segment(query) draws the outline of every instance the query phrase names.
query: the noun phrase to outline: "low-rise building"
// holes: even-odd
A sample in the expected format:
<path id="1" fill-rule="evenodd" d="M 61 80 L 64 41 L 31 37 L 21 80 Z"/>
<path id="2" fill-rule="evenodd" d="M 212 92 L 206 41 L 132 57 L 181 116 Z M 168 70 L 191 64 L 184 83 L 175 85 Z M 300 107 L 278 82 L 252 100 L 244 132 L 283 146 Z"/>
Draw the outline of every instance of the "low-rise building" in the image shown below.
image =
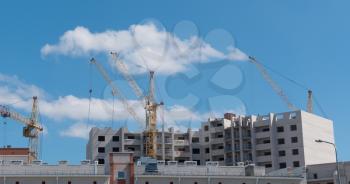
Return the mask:
<path id="1" fill-rule="evenodd" d="M 29 153 L 29 148 L 13 148 L 9 146 L 5 147 L 7 148 L 0 148 L 0 164 L 5 163 L 13 162 L 20 161 L 18 162 L 23 162 L 23 164 L 27 164 L 33 159 Z"/>
<path id="2" fill-rule="evenodd" d="M 0 184 L 109 184 L 109 175 L 105 173 L 105 165 L 91 164 L 90 165 L 89 161 L 85 161 L 80 165 L 70 165 L 65 161 L 60 161 L 58 165 L 48 165 L 39 161 L 34 161 L 30 164 L 23 164 L 23 162 L 16 162 L 0 163 Z"/>
<path id="3" fill-rule="evenodd" d="M 305 173 L 298 171 L 283 172 L 276 174 L 265 174 L 265 167 L 251 165 L 245 166 L 219 166 L 218 162 L 207 162 L 206 165 L 197 165 L 197 162 L 189 161 L 182 163 L 175 161 L 166 162 L 143 158 L 146 162 L 137 161 L 135 164 L 132 152 L 120 152 L 118 153 L 109 153 L 106 159 L 106 163 L 102 165 L 97 162 L 92 164 L 88 161 L 84 161 L 79 165 L 70 165 L 65 161 L 59 161 L 59 165 L 49 165 L 38 161 L 34 161 L 30 164 L 23 164 L 23 162 L 9 162 L 0 164 L 0 184 L 168 184 L 219 184 L 238 183 L 253 184 L 259 183 L 268 184 L 305 184 Z M 149 166 L 147 160 L 154 160 L 152 167 Z"/>
<path id="4" fill-rule="evenodd" d="M 311 165 L 307 166 L 307 178 L 308 184 L 337 184 L 338 182 L 337 165 L 336 163 L 327 163 L 323 164 L 319 164 Z M 346 184 L 350 183 L 350 162 L 340 162 L 338 163 L 339 167 L 339 177 L 342 184 Z"/>
<path id="5" fill-rule="evenodd" d="M 286 171 L 282 170 L 281 172 L 269 174 L 265 174 L 265 167 L 252 165 L 242 166 L 219 166 L 218 162 L 207 162 L 206 165 L 199 165 L 195 162 L 188 161 L 183 163 L 179 163 L 175 161 L 163 162 L 158 162 L 156 168 L 149 171 L 147 169 L 147 163 L 144 164 L 140 162 L 133 164 L 132 153 L 123 153 L 110 153 L 109 157 L 111 161 L 107 164 L 111 176 L 110 183 L 141 184 L 219 184 L 230 184 L 234 183 L 245 184 L 306 184 L 305 170 L 301 168 Z"/>

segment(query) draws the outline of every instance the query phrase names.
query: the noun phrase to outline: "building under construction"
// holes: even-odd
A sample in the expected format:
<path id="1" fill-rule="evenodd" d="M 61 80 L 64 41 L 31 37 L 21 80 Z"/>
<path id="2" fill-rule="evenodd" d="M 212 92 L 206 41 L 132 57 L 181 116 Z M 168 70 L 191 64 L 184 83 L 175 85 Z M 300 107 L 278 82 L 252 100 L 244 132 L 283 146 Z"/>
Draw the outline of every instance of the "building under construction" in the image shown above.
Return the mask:
<path id="1" fill-rule="evenodd" d="M 126 127 L 115 131 L 111 128 L 92 128 L 86 150 L 87 159 L 97 161 L 101 164 L 105 163 L 106 155 L 111 152 L 133 152 L 133 157 L 135 161 L 142 157 L 150 157 L 158 160 L 183 162 L 188 161 L 196 161 L 200 166 L 211 160 L 227 166 L 238 165 L 253 163 L 257 165 L 266 167 L 269 171 L 291 167 L 298 167 L 307 165 L 334 162 L 335 158 L 333 148 L 325 145 L 315 143 L 314 140 L 321 139 L 334 142 L 333 129 L 333 122 L 329 120 L 313 114 L 312 99 L 312 91 L 304 87 L 308 95 L 307 112 L 300 110 L 292 103 L 282 89 L 267 72 L 266 66 L 259 62 L 253 57 L 249 57 L 249 62 L 255 65 L 264 78 L 276 93 L 286 104 L 290 112 L 276 114 L 272 113 L 263 116 L 247 115 L 249 116 L 226 113 L 223 118 L 210 119 L 202 124 L 201 129 L 194 131 L 189 129 L 185 132 L 179 132 L 171 128 L 167 130 L 157 130 L 157 109 L 164 103 L 156 103 L 155 92 L 154 72 L 150 70 L 149 85 L 149 92 L 145 95 L 129 73 L 123 61 L 119 60 L 116 53 L 111 53 L 117 67 L 120 72 L 131 87 L 145 109 L 146 117 L 139 117 L 123 95 L 120 89 L 111 79 L 104 68 L 95 59 L 91 59 L 91 64 L 94 64 L 112 89 L 112 94 L 124 103 L 125 108 L 134 119 L 141 124 L 145 124 L 146 130 L 138 132 L 129 132 Z M 289 80 L 299 86 L 303 86 L 290 79 Z"/>
<path id="2" fill-rule="evenodd" d="M 223 118 L 211 119 L 202 123 L 201 129 L 194 131 L 190 129 L 186 132 L 179 132 L 171 128 L 163 133 L 162 131 L 157 131 L 156 142 L 157 154 L 155 159 L 167 161 L 176 161 L 182 163 L 186 161 L 195 161 L 200 165 L 204 165 L 209 161 L 214 161 L 223 166 L 228 166 L 253 164 L 266 167 L 267 171 L 317 164 L 335 162 L 334 148 L 326 144 L 319 144 L 314 141 L 318 139 L 334 141 L 333 128 L 333 123 L 332 121 L 310 113 L 302 111 L 293 111 L 290 112 L 274 114 L 272 113 L 261 116 L 249 115 L 251 116 L 241 116 L 229 113 L 226 113 Z M 94 128 L 90 131 L 89 140 L 86 149 L 87 159 L 104 164 L 109 152 L 132 152 L 135 161 L 142 157 L 147 156 L 146 147 L 146 134 L 143 132 L 130 132 L 125 128 L 121 128 L 117 130 L 110 128 Z"/>

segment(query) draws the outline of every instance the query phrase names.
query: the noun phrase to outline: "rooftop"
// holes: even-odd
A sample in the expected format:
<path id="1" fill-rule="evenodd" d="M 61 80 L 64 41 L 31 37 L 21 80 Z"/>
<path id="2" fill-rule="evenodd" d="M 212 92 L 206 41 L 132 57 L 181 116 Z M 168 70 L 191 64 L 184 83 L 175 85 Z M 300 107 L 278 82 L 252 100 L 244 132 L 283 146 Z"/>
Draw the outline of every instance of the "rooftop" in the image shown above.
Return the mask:
<path id="1" fill-rule="evenodd" d="M 32 176 L 67 176 L 71 175 L 86 176 L 95 175 L 97 176 L 106 175 L 105 172 L 104 165 L 86 163 L 79 165 L 68 165 L 65 161 L 60 161 L 60 164 L 56 165 L 48 165 L 39 161 L 36 161 L 32 164 L 22 164 L 24 163 L 19 161 L 15 161 L 8 163 L 2 163 L 0 159 L 0 176 L 6 175 L 7 176 L 11 175 Z"/>
<path id="2" fill-rule="evenodd" d="M 0 148 L 0 155 L 29 155 L 29 148 Z"/>

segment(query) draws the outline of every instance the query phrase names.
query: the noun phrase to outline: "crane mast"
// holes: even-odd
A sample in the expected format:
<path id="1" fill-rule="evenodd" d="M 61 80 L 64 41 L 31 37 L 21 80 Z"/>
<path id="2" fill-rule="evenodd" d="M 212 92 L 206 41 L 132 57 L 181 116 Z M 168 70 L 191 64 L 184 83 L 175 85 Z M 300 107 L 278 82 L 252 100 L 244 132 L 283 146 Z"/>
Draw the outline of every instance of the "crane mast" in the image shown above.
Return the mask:
<path id="1" fill-rule="evenodd" d="M 149 93 L 147 97 L 146 98 L 146 104 L 145 108 L 146 112 L 146 132 L 145 130 L 146 138 L 146 155 L 149 157 L 156 158 L 156 154 L 157 146 L 156 142 L 157 132 L 157 110 L 160 105 L 163 105 L 163 102 L 159 103 L 155 103 L 154 86 L 154 71 L 150 71 L 149 88 Z"/>
<path id="2" fill-rule="evenodd" d="M 307 106 L 307 112 L 312 113 L 313 113 L 313 94 L 312 90 L 308 90 Z"/>
<path id="3" fill-rule="evenodd" d="M 35 97 L 34 95 L 33 100 L 32 110 L 30 118 L 27 118 L 14 111 L 11 111 L 7 106 L 1 105 L 0 106 L 0 116 L 4 118 L 10 118 L 16 121 L 24 124 L 25 126 L 23 129 L 23 136 L 28 138 L 29 140 L 29 162 L 30 162 L 39 158 L 39 133 L 43 131 L 43 127 L 40 125 L 39 121 L 38 100 L 36 96 Z"/>

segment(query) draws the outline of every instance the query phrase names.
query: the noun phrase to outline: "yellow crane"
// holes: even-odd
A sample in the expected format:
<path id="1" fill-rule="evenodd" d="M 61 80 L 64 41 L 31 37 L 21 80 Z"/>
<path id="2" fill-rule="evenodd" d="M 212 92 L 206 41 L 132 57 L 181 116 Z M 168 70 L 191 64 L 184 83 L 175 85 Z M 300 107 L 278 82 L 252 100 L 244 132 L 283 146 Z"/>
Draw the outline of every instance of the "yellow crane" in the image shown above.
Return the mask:
<path id="1" fill-rule="evenodd" d="M 249 62 L 253 63 L 257 68 L 259 70 L 263 77 L 268 83 L 276 93 L 276 94 L 280 96 L 280 97 L 287 105 L 289 109 L 293 111 L 299 109 L 292 103 L 291 103 L 289 99 L 283 90 L 272 78 L 267 71 L 264 66 L 253 57 L 251 56 L 249 56 Z M 307 100 L 307 112 L 312 113 L 313 113 L 313 103 L 312 98 L 313 100 L 312 90 L 308 89 L 307 92 L 308 93 Z M 305 89 L 305 87 L 288 78 L 288 80 L 294 83 L 295 83 Z"/>
<path id="2" fill-rule="evenodd" d="M 147 96 L 144 95 L 141 89 L 137 83 L 133 78 L 128 71 L 126 66 L 122 60 L 117 58 L 119 57 L 118 56 L 116 52 L 111 52 L 112 57 L 114 60 L 118 70 L 120 72 L 131 87 L 138 98 L 141 99 L 144 103 L 144 107 L 146 111 L 146 129 L 145 133 L 146 137 L 145 136 L 146 144 L 146 155 L 149 157 L 155 158 L 156 156 L 157 144 L 156 145 L 157 127 L 157 110 L 159 106 L 164 105 L 163 102 L 158 103 L 155 101 L 154 80 L 154 71 L 150 71 L 149 86 L 149 92 Z"/>
<path id="3" fill-rule="evenodd" d="M 27 118 L 12 110 L 7 106 L 1 105 L 0 106 L 0 116 L 4 118 L 10 118 L 25 125 L 26 125 L 23 129 L 23 136 L 29 139 L 29 163 L 30 161 L 39 159 L 39 133 L 43 131 L 43 127 L 40 124 L 38 114 L 39 116 L 38 105 L 38 100 L 36 96 L 34 96 L 33 99 L 32 109 L 31 116 Z"/>
<path id="4" fill-rule="evenodd" d="M 146 113 L 146 133 L 145 131 L 146 137 L 146 155 L 149 157 L 156 158 L 157 144 L 156 145 L 157 129 L 156 130 L 157 122 L 157 110 L 159 106 L 164 105 L 163 102 L 158 103 L 155 101 L 154 90 L 154 72 L 152 71 L 150 72 L 149 87 L 149 93 L 147 97 L 146 98 L 146 103 L 145 107 Z"/>
<path id="5" fill-rule="evenodd" d="M 131 87 L 138 98 L 142 100 L 146 113 L 145 121 L 138 117 L 137 113 L 135 111 L 130 105 L 125 97 L 119 89 L 117 85 L 113 82 L 102 65 L 93 58 L 90 60 L 91 64 L 94 64 L 107 82 L 111 86 L 112 90 L 112 95 L 114 95 L 120 99 L 126 109 L 133 118 L 138 122 L 142 124 L 146 123 L 145 137 L 146 151 L 146 156 L 156 158 L 156 154 L 157 146 L 156 142 L 157 132 L 156 125 L 157 127 L 157 110 L 160 105 L 164 104 L 155 102 L 154 91 L 154 72 L 150 70 L 149 87 L 149 92 L 147 96 L 144 95 L 141 89 L 133 78 L 129 73 L 124 63 L 120 60 L 118 60 L 117 54 L 112 52 L 112 56 L 116 63 L 117 68 L 126 80 Z"/>

